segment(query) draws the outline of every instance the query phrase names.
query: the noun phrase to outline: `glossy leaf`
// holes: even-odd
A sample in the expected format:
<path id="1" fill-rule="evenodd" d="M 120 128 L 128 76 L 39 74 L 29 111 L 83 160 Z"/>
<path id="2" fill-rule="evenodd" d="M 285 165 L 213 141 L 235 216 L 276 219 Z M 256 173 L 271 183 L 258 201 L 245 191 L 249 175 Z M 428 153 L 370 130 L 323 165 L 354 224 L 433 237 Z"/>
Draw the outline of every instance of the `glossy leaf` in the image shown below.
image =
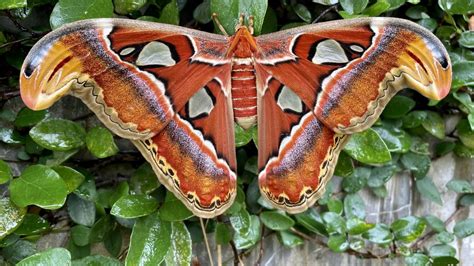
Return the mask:
<path id="1" fill-rule="evenodd" d="M 442 205 L 443 203 L 439 192 L 436 186 L 433 182 L 430 177 L 424 177 L 426 178 L 416 180 L 416 187 L 417 189 L 421 194 L 423 196 L 438 204 L 438 205 Z"/>
<path id="2" fill-rule="evenodd" d="M 166 196 L 165 201 L 161 207 L 160 210 L 160 217 L 165 221 L 180 221 L 185 220 L 193 216 L 192 212 L 188 210 L 184 204 L 174 196 L 171 192 L 167 192 Z"/>
<path id="3" fill-rule="evenodd" d="M 372 242 L 372 243 L 384 245 L 389 243 L 393 240 L 394 236 L 393 235 L 390 231 L 388 226 L 384 224 L 380 223 L 373 228 L 362 234 L 362 237 Z"/>
<path id="4" fill-rule="evenodd" d="M 12 180 L 9 187 L 11 199 L 17 206 L 24 207 L 30 205 L 36 205 L 45 209 L 59 209 L 65 202 L 67 194 L 67 186 L 61 177 L 49 167 L 42 165 L 33 165 L 26 168 L 18 178 Z"/>
<path id="5" fill-rule="evenodd" d="M 286 247 L 292 248 L 304 244 L 304 240 L 298 236 L 288 231 L 278 231 L 278 238 L 282 244 Z"/>
<path id="6" fill-rule="evenodd" d="M 166 265 L 190 265 L 192 256 L 192 243 L 190 234 L 183 222 L 172 222 L 171 225 L 171 245 L 165 258 Z"/>
<path id="7" fill-rule="evenodd" d="M 246 249 L 251 247 L 256 244 L 261 237 L 261 226 L 260 219 L 256 216 L 251 214 L 250 219 L 250 225 L 246 233 L 244 234 L 243 234 L 238 231 L 234 234 L 234 236 L 233 240 L 235 244 L 237 249 Z"/>
<path id="8" fill-rule="evenodd" d="M 453 70 L 453 76 L 452 87 L 455 88 L 459 88 L 463 86 L 470 86 L 474 85 L 474 72 L 470 70 L 474 69 L 474 61 L 460 61 L 462 62 L 458 62 L 454 63 L 452 68 Z"/>
<path id="9" fill-rule="evenodd" d="M 391 156 L 389 151 L 386 145 L 378 134 L 373 129 L 369 129 L 362 132 L 354 134 L 351 137 L 344 149 L 351 157 L 363 163 L 370 164 L 378 164 L 387 162 L 391 160 Z"/>
<path id="10" fill-rule="evenodd" d="M 159 265 L 163 260 L 171 246 L 171 236 L 172 230 L 170 222 L 162 221 L 156 213 L 138 219 L 133 228 L 131 236 L 129 251 L 125 261 L 125 265 Z"/>
<path id="11" fill-rule="evenodd" d="M 255 34 L 259 35 L 262 27 L 268 5 L 267 0 L 224 0 L 226 1 L 218 0 L 211 0 L 210 9 L 211 7 L 211 13 L 217 13 L 220 21 L 228 34 L 233 34 L 235 30 L 235 27 L 238 23 L 239 16 L 243 13 L 246 17 L 246 21 L 250 15 L 254 15 L 254 26 Z"/>
<path id="12" fill-rule="evenodd" d="M 104 158 L 109 157 L 116 154 L 119 150 L 114 141 L 113 136 L 110 131 L 103 127 L 94 127 L 87 133 L 86 138 L 86 144 L 88 149 L 95 157 L 100 158 Z"/>
<path id="13" fill-rule="evenodd" d="M 47 265 L 71 265 L 71 256 L 70 252 L 66 249 L 62 248 L 53 248 L 36 254 L 24 259 L 17 264 L 19 266 L 26 266 Z"/>
<path id="14" fill-rule="evenodd" d="M 49 222 L 37 214 L 27 213 L 24 217 L 24 218 L 20 226 L 15 230 L 15 234 L 20 235 L 28 235 L 39 234 L 49 229 L 50 227 Z"/>
<path id="15" fill-rule="evenodd" d="M 67 187 L 68 192 L 70 193 L 72 192 L 79 187 L 81 183 L 85 180 L 85 176 L 81 173 L 77 171 L 76 170 L 66 166 L 56 166 L 52 167 L 52 169 L 61 176 Z"/>
<path id="16" fill-rule="evenodd" d="M 370 169 L 368 168 L 363 167 L 359 167 L 355 169 L 355 171 L 349 176 L 344 178 L 342 184 L 343 190 L 349 193 L 355 193 L 363 188 L 367 183 L 368 179 L 370 175 Z"/>
<path id="17" fill-rule="evenodd" d="M 472 130 L 468 120 L 464 119 L 462 119 L 457 125 L 456 127 L 459 138 L 463 144 L 467 147 L 471 149 L 474 149 L 474 130 Z"/>
<path id="18" fill-rule="evenodd" d="M 229 243 L 232 238 L 232 233 L 229 227 L 224 223 L 217 223 L 216 228 L 215 236 L 215 240 L 218 245 L 224 245 Z"/>
<path id="19" fill-rule="evenodd" d="M 455 192 L 460 193 L 472 193 L 473 191 L 472 185 L 471 185 L 469 181 L 460 179 L 452 179 L 446 184 L 447 188 Z"/>
<path id="20" fill-rule="evenodd" d="M 432 257 L 452 257 L 456 255 L 456 251 L 455 248 L 449 245 L 443 244 L 437 244 L 432 246 L 431 246 L 428 251 L 429 255 Z"/>
<path id="21" fill-rule="evenodd" d="M 368 223 L 358 218 L 354 217 L 355 218 L 349 218 L 346 222 L 346 226 L 347 230 L 350 235 L 358 235 L 363 233 L 371 229 L 376 225 Z"/>
<path id="22" fill-rule="evenodd" d="M 430 168 L 431 164 L 431 159 L 426 155 L 422 155 L 414 153 L 406 153 L 408 154 L 404 154 L 401 158 L 401 161 L 403 165 L 406 169 L 411 170 L 415 177 L 415 178 L 420 179 L 424 178 L 427 174 Z"/>
<path id="23" fill-rule="evenodd" d="M 402 218 L 398 219 L 391 224 L 391 228 L 395 237 L 395 239 L 406 243 L 412 242 L 422 235 L 426 226 L 424 220 L 414 216 L 409 216 Z"/>
<path id="24" fill-rule="evenodd" d="M 92 226 L 95 221 L 96 210 L 94 202 L 84 199 L 80 197 L 75 194 L 70 194 L 67 200 L 67 208 L 69 216 L 75 223 L 84 225 L 85 226 Z"/>
<path id="25" fill-rule="evenodd" d="M 58 151 L 66 151 L 81 147 L 85 144 L 85 131 L 83 127 L 76 123 L 68 120 L 60 119 L 51 119 L 42 121 L 32 128 L 29 133 L 32 139 L 41 146 L 48 149 Z"/>
<path id="26" fill-rule="evenodd" d="M 46 110 L 34 111 L 26 107 L 20 110 L 17 115 L 15 119 L 14 123 L 16 127 L 24 127 L 33 126 L 47 117 L 48 113 L 48 111 Z"/>
<path id="27" fill-rule="evenodd" d="M 306 211 L 302 213 L 296 214 L 295 217 L 297 221 L 298 224 L 302 226 L 306 229 L 314 233 L 317 233 L 325 236 L 328 235 L 328 234 L 324 225 L 324 222 L 322 218 L 318 212 L 311 208 Z"/>
<path id="28" fill-rule="evenodd" d="M 122 264 L 119 260 L 101 255 L 91 255 L 93 256 L 88 256 L 81 259 L 75 260 L 72 261 L 72 266 L 81 266 L 88 265 L 93 266 L 97 265 L 117 266 L 121 266 Z"/>
<path id="29" fill-rule="evenodd" d="M 1 160 L 0 161 L 0 184 L 3 184 L 9 181 L 12 177 L 12 175 L 10 167 L 5 161 Z"/>
<path id="30" fill-rule="evenodd" d="M 442 221 L 437 217 L 432 215 L 428 215 L 424 217 L 430 227 L 437 232 L 442 232 L 446 230 L 443 221 Z"/>
<path id="31" fill-rule="evenodd" d="M 322 215 L 323 220 L 326 224 L 327 231 L 331 234 L 336 233 L 340 234 L 344 234 L 346 231 L 346 227 L 344 218 L 337 214 L 332 212 L 327 212 Z"/>
<path id="32" fill-rule="evenodd" d="M 89 244 L 90 244 L 90 235 L 91 229 L 88 227 L 81 225 L 77 225 L 71 228 L 71 237 L 75 245 L 76 244 L 78 246 L 85 246 Z"/>
<path id="33" fill-rule="evenodd" d="M 409 134 L 405 131 L 400 129 L 390 128 L 375 127 L 372 129 L 377 132 L 384 142 L 390 152 L 404 153 L 408 152 L 411 146 L 412 140 Z"/>
<path id="34" fill-rule="evenodd" d="M 362 198 L 357 194 L 348 194 L 344 199 L 344 212 L 346 217 L 349 218 L 354 218 L 365 219 L 366 214 L 365 209 L 365 204 Z"/>
<path id="35" fill-rule="evenodd" d="M 454 234 L 459 238 L 463 238 L 468 237 L 474 234 L 474 220 L 473 218 L 469 218 L 462 221 L 458 222 L 457 222 L 453 229 Z"/>
<path id="36" fill-rule="evenodd" d="M 294 226 L 294 221 L 289 217 L 283 213 L 276 211 L 265 211 L 260 214 L 260 218 L 264 225 L 270 229 L 273 230 L 279 231 L 283 230 L 287 230 Z"/>
<path id="37" fill-rule="evenodd" d="M 341 235 L 337 234 L 335 235 L 331 235 L 328 240 L 328 246 L 332 251 L 337 253 L 341 253 L 348 249 L 349 248 L 349 244 L 345 235 Z"/>
<path id="38" fill-rule="evenodd" d="M 357 14 L 361 13 L 366 7 L 369 1 L 367 0 L 351 0 L 341 0 L 339 1 L 344 10 L 350 14 L 350 15 Z"/>
<path id="39" fill-rule="evenodd" d="M 9 198 L 0 198 L 0 239 L 2 239 L 14 231 L 15 229 L 19 227 L 26 213 L 26 208 L 18 207 L 12 203 Z"/>
<path id="40" fill-rule="evenodd" d="M 120 14 L 124 15 L 137 11 L 144 6 L 147 2 L 147 0 L 114 0 L 113 4 L 114 2 L 115 11 Z"/>
<path id="41" fill-rule="evenodd" d="M 171 0 L 170 2 L 166 4 L 163 8 L 160 16 L 157 22 L 164 23 L 168 24 L 179 25 L 179 12 L 178 1 L 176 0 Z"/>
<path id="42" fill-rule="evenodd" d="M 354 166 L 351 157 L 346 154 L 348 153 L 342 152 L 341 152 L 338 158 L 338 160 L 334 173 L 334 175 L 344 177 L 346 177 L 352 174 L 354 170 Z"/>
<path id="43" fill-rule="evenodd" d="M 422 125 L 424 129 L 434 136 L 440 139 L 444 139 L 445 135 L 445 126 L 443 118 L 437 113 L 429 111 L 427 111 L 426 114 L 426 118 L 422 121 Z"/>
<path id="44" fill-rule="evenodd" d="M 145 163 L 138 168 L 133 174 L 129 181 L 131 190 L 139 194 L 149 194 L 159 187 L 160 185 L 156 176 L 151 167 L 150 163 Z"/>
<path id="45" fill-rule="evenodd" d="M 150 196 L 146 195 L 128 195 L 121 198 L 114 203 L 110 212 L 112 215 L 117 216 L 123 218 L 135 218 L 145 216 L 150 214 L 154 212 L 158 207 L 158 203 L 156 199 Z"/>
<path id="46" fill-rule="evenodd" d="M 96 0 L 92 2 L 88 0 L 59 0 L 52 11 L 50 19 L 50 23 L 53 29 L 60 27 L 62 25 L 75 21 L 91 18 L 105 18 L 112 17 L 114 9 L 112 2 L 108 0 Z"/>
<path id="47" fill-rule="evenodd" d="M 11 9 L 13 9 L 25 7 L 27 6 L 27 0 L 4 0 L 0 2 L 0 10 Z"/>
<path id="48" fill-rule="evenodd" d="M 424 266 L 428 265 L 430 261 L 428 256 L 425 255 L 421 253 L 414 253 L 406 257 L 405 258 L 405 262 L 407 265 L 408 266 Z"/>

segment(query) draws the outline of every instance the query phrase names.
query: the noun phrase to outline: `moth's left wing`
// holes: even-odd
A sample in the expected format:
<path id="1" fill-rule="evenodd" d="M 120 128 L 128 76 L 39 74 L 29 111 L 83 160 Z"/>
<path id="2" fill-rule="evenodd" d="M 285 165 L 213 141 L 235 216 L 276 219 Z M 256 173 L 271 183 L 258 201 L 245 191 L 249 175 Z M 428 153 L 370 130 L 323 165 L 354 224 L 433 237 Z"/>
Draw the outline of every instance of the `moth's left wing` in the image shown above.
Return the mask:
<path id="1" fill-rule="evenodd" d="M 446 50 L 438 39 L 427 30 L 414 23 L 394 18 L 365 18 L 361 19 L 334 21 L 306 26 L 257 37 L 257 47 L 256 64 L 258 95 L 259 155 L 259 180 L 261 191 L 276 206 L 293 213 L 303 211 L 314 203 L 321 194 L 332 175 L 337 157 L 347 138 L 346 134 L 351 134 L 368 128 L 374 123 L 392 96 L 405 87 L 409 87 L 432 99 L 441 99 L 449 92 L 451 81 L 451 66 Z"/>

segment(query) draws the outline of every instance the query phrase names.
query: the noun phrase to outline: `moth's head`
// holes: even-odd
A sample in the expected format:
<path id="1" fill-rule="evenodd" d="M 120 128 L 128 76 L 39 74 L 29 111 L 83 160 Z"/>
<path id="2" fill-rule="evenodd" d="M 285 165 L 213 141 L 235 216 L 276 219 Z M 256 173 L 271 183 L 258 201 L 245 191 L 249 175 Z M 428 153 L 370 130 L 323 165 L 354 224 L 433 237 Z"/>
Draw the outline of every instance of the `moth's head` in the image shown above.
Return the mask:
<path id="1" fill-rule="evenodd" d="M 48 108 L 63 96 L 68 93 L 72 85 L 78 82 L 81 70 L 81 63 L 69 50 L 66 46 L 59 41 L 55 41 L 45 37 L 45 41 L 42 41 L 34 46 L 25 59 L 20 74 L 20 87 L 21 97 L 26 106 L 33 110 L 39 110 Z"/>

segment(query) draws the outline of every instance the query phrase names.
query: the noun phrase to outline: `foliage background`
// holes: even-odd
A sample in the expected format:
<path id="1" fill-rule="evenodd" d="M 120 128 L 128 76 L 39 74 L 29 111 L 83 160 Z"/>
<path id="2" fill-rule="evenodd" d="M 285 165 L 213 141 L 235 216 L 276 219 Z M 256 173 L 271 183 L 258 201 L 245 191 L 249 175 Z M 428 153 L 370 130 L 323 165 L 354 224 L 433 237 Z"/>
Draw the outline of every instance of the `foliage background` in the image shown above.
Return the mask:
<path id="1" fill-rule="evenodd" d="M 406 264 L 414 265 L 458 263 L 452 242 L 470 236 L 474 231 L 474 219 L 469 218 L 457 222 L 452 231 L 446 229 L 445 222 L 432 215 L 403 217 L 386 224 L 367 221 L 364 201 L 359 194 L 359 190 L 368 190 L 381 199 L 387 196 L 386 184 L 396 173 L 409 172 L 419 193 L 442 207 L 439 189 L 427 174 L 432 160 L 452 152 L 461 157 L 474 158 L 474 105 L 472 101 L 472 90 L 474 86 L 474 33 L 468 29 L 474 26 L 474 1 L 362 0 L 265 1 L 235 0 L 218 1 L 154 0 L 4 0 L 0 2 L 0 180 L 0 263 L 27 265 L 40 263 L 81 265 L 95 263 L 115 265 L 147 263 L 154 264 L 190 264 L 193 255 L 192 245 L 213 237 L 218 245 L 232 247 L 237 263 L 241 256 L 258 247 L 262 236 L 276 234 L 282 245 L 292 247 L 302 245 L 309 239 L 316 239 L 335 252 L 345 252 L 363 258 L 404 256 Z M 67 99 L 48 110 L 35 112 L 24 107 L 19 97 L 18 77 L 23 58 L 34 43 L 47 32 L 68 22 L 86 18 L 107 17 L 125 17 L 180 25 L 207 31 L 216 30 L 210 19 L 211 12 L 216 12 L 227 31 L 231 33 L 240 12 L 255 15 L 257 33 L 267 33 L 314 22 L 364 16 L 390 16 L 410 19 L 433 31 L 443 42 L 450 53 L 454 75 L 451 95 L 440 102 L 428 101 L 413 91 L 404 90 L 393 99 L 372 129 L 353 136 L 340 158 L 336 171 L 343 181 L 330 187 L 314 207 L 302 214 L 290 215 L 274 210 L 260 197 L 256 177 L 255 129 L 245 132 L 236 127 L 236 140 L 239 169 L 239 187 L 237 201 L 224 215 L 212 220 L 200 221 L 158 183 L 150 167 L 127 141 L 116 138 L 98 123 L 91 113 L 77 100 Z M 446 188 L 458 193 L 458 211 L 473 204 L 474 196 L 471 182 L 460 177 L 449 181 Z M 37 251 L 36 243 L 43 236 L 65 231 L 71 234 L 66 246 Z M 91 247 L 103 243 L 108 255 L 91 255 Z M 428 246 L 419 245 L 428 237 L 436 237 L 436 244 Z M 373 255 L 374 247 L 383 250 L 382 255 Z M 207 234 L 202 234 L 202 224 Z"/>

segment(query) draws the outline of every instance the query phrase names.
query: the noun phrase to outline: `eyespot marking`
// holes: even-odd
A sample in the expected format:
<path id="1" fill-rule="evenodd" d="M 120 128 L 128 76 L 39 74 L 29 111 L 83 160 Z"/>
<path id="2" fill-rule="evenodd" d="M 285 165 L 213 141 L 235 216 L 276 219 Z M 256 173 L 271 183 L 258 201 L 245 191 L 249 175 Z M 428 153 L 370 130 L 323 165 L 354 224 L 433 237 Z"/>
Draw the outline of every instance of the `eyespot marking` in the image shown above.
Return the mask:
<path id="1" fill-rule="evenodd" d="M 136 63 L 137 66 L 158 65 L 169 67 L 175 65 L 176 61 L 173 59 L 172 54 L 170 49 L 165 43 L 153 41 L 144 46 L 137 58 Z"/>
<path id="2" fill-rule="evenodd" d="M 315 53 L 311 61 L 316 64 L 331 63 L 347 63 L 349 60 L 344 50 L 340 44 L 336 41 L 332 39 L 328 39 L 321 42 L 317 44 Z"/>

